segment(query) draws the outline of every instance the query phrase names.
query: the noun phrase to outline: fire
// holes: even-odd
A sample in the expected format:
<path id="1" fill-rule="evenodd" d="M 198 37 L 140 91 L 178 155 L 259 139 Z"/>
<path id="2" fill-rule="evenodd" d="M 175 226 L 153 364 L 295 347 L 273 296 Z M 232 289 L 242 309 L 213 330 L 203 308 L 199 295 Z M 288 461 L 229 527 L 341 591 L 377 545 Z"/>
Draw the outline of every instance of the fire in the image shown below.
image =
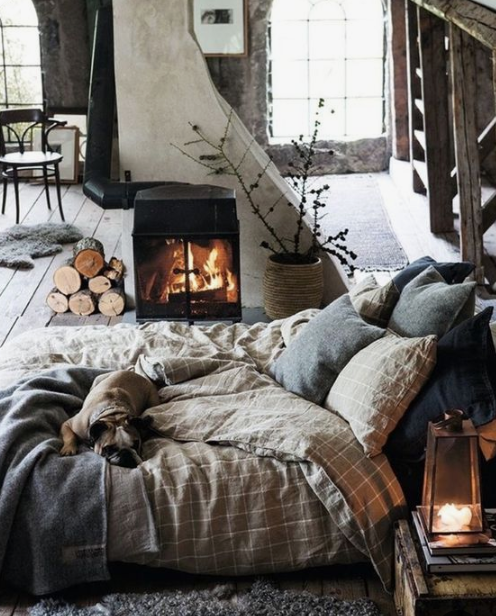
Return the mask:
<path id="1" fill-rule="evenodd" d="M 462 507 L 447 503 L 440 508 L 437 515 L 440 519 L 441 523 L 448 531 L 455 532 L 459 532 L 469 526 L 472 519 L 472 512 L 469 506 L 464 506 Z"/>
<path id="2" fill-rule="evenodd" d="M 172 273 L 162 295 L 166 302 L 170 295 L 185 293 L 187 289 L 187 275 L 190 293 L 198 293 L 212 291 L 223 291 L 225 295 L 216 296 L 215 299 L 223 301 L 237 301 L 237 279 L 228 266 L 230 259 L 227 251 L 220 240 L 216 240 L 212 248 L 207 248 L 195 245 L 192 241 L 187 243 L 187 251 L 188 271 L 187 271 L 182 243 L 174 249 Z"/>

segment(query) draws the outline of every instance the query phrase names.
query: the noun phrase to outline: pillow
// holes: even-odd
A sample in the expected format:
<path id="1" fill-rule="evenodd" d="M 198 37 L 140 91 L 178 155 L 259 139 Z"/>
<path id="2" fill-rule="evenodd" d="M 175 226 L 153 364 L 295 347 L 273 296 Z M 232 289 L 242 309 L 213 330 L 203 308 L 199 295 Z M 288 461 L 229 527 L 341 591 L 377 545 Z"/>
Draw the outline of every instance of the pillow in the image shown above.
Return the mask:
<path id="1" fill-rule="evenodd" d="M 430 266 L 434 267 L 448 284 L 454 284 L 463 282 L 470 273 L 475 269 L 475 265 L 469 262 L 437 262 L 429 256 L 424 256 L 411 263 L 393 277 L 393 282 L 400 293 L 408 283 L 420 273 Z"/>
<path id="2" fill-rule="evenodd" d="M 459 323 L 473 316 L 475 308 L 475 296 L 476 282 L 468 282 L 451 285 L 447 284 L 434 267 L 430 266 L 405 286 L 391 316 L 388 327 L 402 336 L 415 337 L 430 335 L 442 336 Z"/>
<path id="3" fill-rule="evenodd" d="M 357 439 L 361 444 L 367 457 L 371 457 L 380 454 L 389 436 L 417 394 L 428 379 L 435 365 L 437 340 L 435 336 L 415 338 L 403 338 L 393 334 L 389 334 L 365 348 L 353 357 L 338 376 L 324 403 L 325 408 L 334 411 L 349 423 Z"/>
<path id="4" fill-rule="evenodd" d="M 496 399 L 495 395 L 496 355 L 489 326 L 493 308 L 486 308 L 485 310 L 452 330 L 439 340 L 436 366 L 429 381 L 412 404 L 390 437 L 386 449 L 387 453 L 393 457 L 413 461 L 423 458 L 427 435 L 427 426 L 429 421 L 434 421 L 448 409 L 459 408 L 478 426 L 485 424 L 496 418 Z"/>
<path id="5" fill-rule="evenodd" d="M 386 328 L 394 308 L 399 298 L 399 292 L 392 281 L 383 286 L 379 286 L 373 275 L 368 275 L 351 289 L 349 293 L 353 306 L 361 317 L 368 323 Z"/>
<path id="6" fill-rule="evenodd" d="M 478 436 L 479 445 L 486 462 L 496 457 L 496 418 L 488 423 L 476 428 Z"/>
<path id="7" fill-rule="evenodd" d="M 385 330 L 368 324 L 358 315 L 351 302 L 350 297 L 346 294 L 337 299 L 311 320 L 272 365 L 270 372 L 275 380 L 288 390 L 310 401 L 321 404 L 339 373 L 349 360 L 360 350 L 384 335 Z"/>

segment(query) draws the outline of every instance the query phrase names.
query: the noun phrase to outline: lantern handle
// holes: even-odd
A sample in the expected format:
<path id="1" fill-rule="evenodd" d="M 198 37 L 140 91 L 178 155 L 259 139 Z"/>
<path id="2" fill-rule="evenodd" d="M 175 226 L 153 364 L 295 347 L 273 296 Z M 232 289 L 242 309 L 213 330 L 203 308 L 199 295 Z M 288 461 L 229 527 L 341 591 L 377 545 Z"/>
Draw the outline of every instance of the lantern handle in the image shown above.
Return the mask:
<path id="1" fill-rule="evenodd" d="M 456 409 L 450 409 L 444 413 L 444 418 L 441 420 L 433 424 L 434 428 L 438 429 L 442 429 L 446 430 L 450 432 L 458 432 L 462 431 L 463 427 L 463 423 L 464 414 L 462 410 Z"/>

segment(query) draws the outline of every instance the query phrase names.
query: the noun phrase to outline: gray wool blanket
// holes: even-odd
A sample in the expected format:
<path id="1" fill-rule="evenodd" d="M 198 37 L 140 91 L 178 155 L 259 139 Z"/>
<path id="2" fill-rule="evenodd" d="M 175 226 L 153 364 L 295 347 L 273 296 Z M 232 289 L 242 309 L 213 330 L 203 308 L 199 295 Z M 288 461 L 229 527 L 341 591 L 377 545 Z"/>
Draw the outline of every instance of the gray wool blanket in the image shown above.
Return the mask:
<path id="1" fill-rule="evenodd" d="M 105 484 L 106 461 L 89 450 L 69 459 L 61 458 L 58 453 L 61 445 L 58 434 L 61 423 L 69 416 L 78 411 L 94 379 L 102 370 L 77 367 L 66 367 L 47 371 L 27 377 L 0 393 L 0 580 L 23 590 L 39 595 L 53 592 L 77 583 L 109 579 L 106 552 L 107 522 Z"/>

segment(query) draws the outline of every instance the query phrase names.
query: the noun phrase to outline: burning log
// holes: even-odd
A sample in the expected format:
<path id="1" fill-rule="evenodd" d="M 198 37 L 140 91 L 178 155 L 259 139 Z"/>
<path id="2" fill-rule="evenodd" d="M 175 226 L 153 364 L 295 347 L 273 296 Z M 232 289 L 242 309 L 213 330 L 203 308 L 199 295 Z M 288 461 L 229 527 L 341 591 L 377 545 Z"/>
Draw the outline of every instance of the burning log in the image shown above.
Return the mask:
<path id="1" fill-rule="evenodd" d="M 200 291 L 190 292 L 190 298 L 192 302 L 227 302 L 227 290 L 224 286 L 223 288 L 204 290 Z M 169 293 L 169 303 L 185 303 L 187 298 L 186 292 Z"/>

